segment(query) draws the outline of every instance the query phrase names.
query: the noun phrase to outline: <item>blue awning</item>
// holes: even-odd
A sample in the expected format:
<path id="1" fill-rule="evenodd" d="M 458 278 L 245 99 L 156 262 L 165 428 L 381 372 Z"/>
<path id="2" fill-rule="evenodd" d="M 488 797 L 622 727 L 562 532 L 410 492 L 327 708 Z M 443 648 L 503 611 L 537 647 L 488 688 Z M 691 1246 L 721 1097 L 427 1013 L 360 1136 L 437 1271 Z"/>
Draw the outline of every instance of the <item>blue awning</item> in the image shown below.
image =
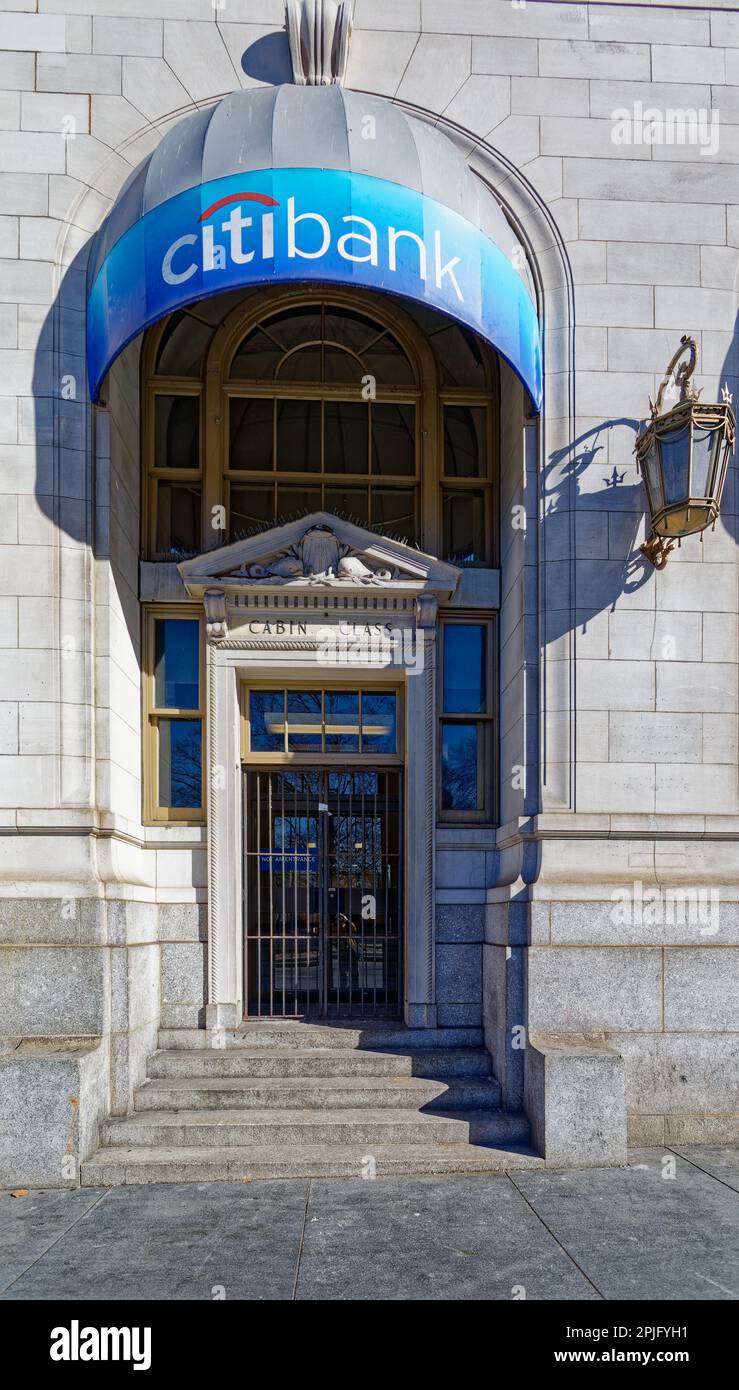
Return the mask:
<path id="1" fill-rule="evenodd" d="M 542 385 L 540 334 L 523 251 L 492 193 L 471 171 L 447 136 L 389 102 L 339 88 L 286 86 L 235 93 L 178 123 L 130 177 L 96 236 L 90 260 L 88 290 L 88 373 L 92 398 L 97 400 L 103 378 L 126 344 L 164 315 L 204 297 L 235 289 L 288 282 L 340 283 L 397 294 L 441 310 L 481 335 L 506 359 L 525 385 L 535 410 L 540 409 Z"/>

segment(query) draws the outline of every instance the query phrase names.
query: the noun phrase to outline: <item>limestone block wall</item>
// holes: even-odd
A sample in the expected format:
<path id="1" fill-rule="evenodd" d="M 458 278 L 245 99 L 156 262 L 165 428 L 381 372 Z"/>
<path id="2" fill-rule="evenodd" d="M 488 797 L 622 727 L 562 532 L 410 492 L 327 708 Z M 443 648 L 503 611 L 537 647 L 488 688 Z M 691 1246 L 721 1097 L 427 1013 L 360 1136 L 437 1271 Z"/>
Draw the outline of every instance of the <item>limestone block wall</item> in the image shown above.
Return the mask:
<path id="1" fill-rule="evenodd" d="M 450 868 L 438 885 L 437 977 L 446 1009 L 479 1007 L 474 989 L 459 999 L 479 945 L 485 955 L 482 1018 L 512 1101 L 523 1097 L 523 1056 L 511 1048 L 512 1027 L 602 1033 L 626 1056 L 628 1108 L 663 1133 L 667 1115 L 730 1114 L 738 1021 L 726 986 L 735 969 L 737 692 L 736 473 L 732 472 L 716 532 L 686 542 L 660 575 L 642 561 L 644 495 L 632 454 L 634 430 L 683 331 L 697 337 L 704 397 L 727 385 L 739 399 L 736 322 L 739 245 L 739 15 L 725 7 L 544 3 L 540 0 L 357 0 L 347 84 L 418 106 L 460 139 L 474 167 L 492 182 L 529 243 L 545 325 L 546 405 L 540 440 L 528 442 L 523 469 L 511 467 L 512 417 L 504 417 L 503 508 L 522 504 L 536 524 L 523 534 L 502 530 L 500 833 L 481 848 L 472 835 L 464 855 L 484 855 L 482 871 Z M 136 347 L 110 375 L 107 412 L 89 410 L 84 381 L 84 269 L 89 239 L 133 167 L 178 117 L 228 90 L 289 79 L 281 0 L 28 0 L 0 1 L 0 887 L 10 1035 L 91 1031 L 106 1040 L 106 1102 L 124 1108 L 159 1015 L 175 1024 L 202 1020 L 203 836 L 142 827 L 139 790 Z M 652 887 L 716 888 L 721 904 L 718 933 L 656 937 L 643 923 L 625 936 L 613 918 L 613 891 Z M 718 145 L 615 143 L 613 113 L 636 104 L 719 113 Z M 69 899 L 79 914 L 67 920 L 52 905 Z M 511 770 L 523 761 L 526 777 L 515 787 Z"/>

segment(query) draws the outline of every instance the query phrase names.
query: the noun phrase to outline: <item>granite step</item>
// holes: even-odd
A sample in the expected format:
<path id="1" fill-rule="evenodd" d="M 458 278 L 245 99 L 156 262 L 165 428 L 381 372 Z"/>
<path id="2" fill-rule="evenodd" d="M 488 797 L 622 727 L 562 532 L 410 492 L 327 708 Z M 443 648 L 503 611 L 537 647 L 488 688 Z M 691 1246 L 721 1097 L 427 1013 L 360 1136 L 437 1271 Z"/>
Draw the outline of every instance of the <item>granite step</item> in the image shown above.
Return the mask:
<path id="1" fill-rule="evenodd" d="M 305 1049 L 314 1048 L 338 1050 L 379 1049 L 423 1050 L 482 1046 L 483 1040 L 482 1029 L 449 1027 L 435 1029 L 407 1028 L 399 1023 L 375 1022 L 359 1024 L 337 1022 L 329 1024 L 282 1019 L 277 1022 L 268 1020 L 246 1022 L 234 1029 L 224 1029 L 218 1037 L 225 1049 L 253 1048 Z M 198 1050 L 214 1047 L 213 1033 L 204 1029 L 160 1029 L 159 1036 L 159 1049 Z"/>
<path id="2" fill-rule="evenodd" d="M 362 1145 L 307 1144 L 291 1148 L 278 1143 L 269 1145 L 225 1146 L 210 1148 L 174 1145 L 156 1147 L 136 1146 L 101 1149 L 81 1166 L 81 1184 L 85 1187 L 104 1187 L 125 1184 L 168 1183 L 247 1182 L 259 1179 L 320 1178 L 363 1178 L 401 1176 L 471 1175 L 544 1168 L 544 1160 L 524 1144 L 476 1146 L 454 1143 L 445 1144 L 375 1145 L 370 1155 Z"/>
<path id="3" fill-rule="evenodd" d="M 489 1077 L 428 1080 L 406 1075 L 376 1076 L 288 1076 L 272 1078 L 230 1077 L 195 1077 L 187 1075 L 148 1080 L 135 1093 L 136 1112 L 159 1110 L 315 1109 L 319 1110 L 403 1108 L 426 1111 L 439 1109 L 468 1110 L 496 1109 L 500 1103 L 500 1086 Z"/>
<path id="4" fill-rule="evenodd" d="M 504 1144 L 529 1141 L 529 1126 L 525 1115 L 492 1110 L 422 1112 L 399 1109 L 345 1109 L 341 1110 L 279 1109 L 204 1111 L 139 1111 L 127 1117 L 108 1119 L 101 1127 L 101 1144 L 105 1147 L 220 1147 L 281 1144 L 298 1148 L 303 1145 L 331 1145 Z"/>
<path id="5" fill-rule="evenodd" d="M 485 1077 L 491 1073 L 491 1058 L 483 1048 L 433 1048 L 398 1052 L 375 1050 L 317 1048 L 299 1049 L 244 1048 L 184 1050 L 172 1049 L 158 1051 L 149 1059 L 148 1074 L 149 1078 L 261 1078 L 380 1077 L 403 1076 L 442 1080 L 458 1077 Z"/>

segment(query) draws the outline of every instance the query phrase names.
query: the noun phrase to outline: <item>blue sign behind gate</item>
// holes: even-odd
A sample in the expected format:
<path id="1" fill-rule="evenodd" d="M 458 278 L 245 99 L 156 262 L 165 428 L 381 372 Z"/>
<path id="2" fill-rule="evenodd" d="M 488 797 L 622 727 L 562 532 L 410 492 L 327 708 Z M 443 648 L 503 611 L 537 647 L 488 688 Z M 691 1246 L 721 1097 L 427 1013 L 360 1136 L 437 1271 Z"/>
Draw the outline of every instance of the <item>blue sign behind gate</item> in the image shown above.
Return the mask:
<path id="1" fill-rule="evenodd" d="M 104 375 L 128 341 L 169 312 L 221 291 L 270 283 L 316 281 L 345 284 L 395 293 L 431 305 L 476 331 L 499 351 L 521 378 L 537 411 L 541 405 L 542 377 L 539 327 L 533 303 L 509 256 L 474 225 L 439 202 L 404 186 L 368 175 L 331 169 L 279 168 L 231 175 L 189 188 L 144 214 L 112 246 L 93 280 L 88 303 L 88 368 L 92 399 L 97 400 Z"/>

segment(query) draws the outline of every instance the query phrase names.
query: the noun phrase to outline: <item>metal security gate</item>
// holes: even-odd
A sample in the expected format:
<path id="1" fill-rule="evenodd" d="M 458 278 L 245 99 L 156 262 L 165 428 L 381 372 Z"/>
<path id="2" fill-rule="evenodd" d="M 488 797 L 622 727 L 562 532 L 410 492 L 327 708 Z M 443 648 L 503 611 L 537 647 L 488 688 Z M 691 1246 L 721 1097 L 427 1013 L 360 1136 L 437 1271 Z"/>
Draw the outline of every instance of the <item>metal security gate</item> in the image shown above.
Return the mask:
<path id="1" fill-rule="evenodd" d="M 245 961 L 248 1016 L 306 1016 L 330 1018 L 390 1018 L 400 1016 L 402 915 L 401 876 L 402 773 L 397 768 L 359 769 L 280 770 L 249 768 L 244 772 L 245 888 Z"/>

